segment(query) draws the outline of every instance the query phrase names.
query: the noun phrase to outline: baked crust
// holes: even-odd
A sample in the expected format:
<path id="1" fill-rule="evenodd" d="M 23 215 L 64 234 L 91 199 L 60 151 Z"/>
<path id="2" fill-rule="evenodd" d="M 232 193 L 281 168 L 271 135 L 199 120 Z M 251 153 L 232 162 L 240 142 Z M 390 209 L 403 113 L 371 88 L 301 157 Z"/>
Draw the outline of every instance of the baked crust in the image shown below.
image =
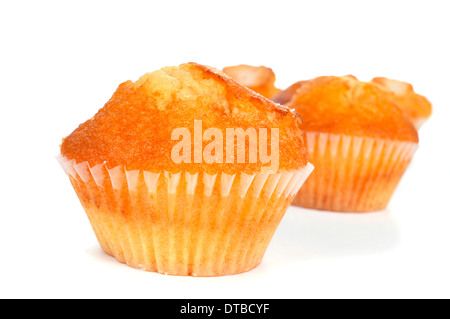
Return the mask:
<path id="1" fill-rule="evenodd" d="M 418 120 L 420 122 L 430 117 L 432 113 L 432 106 L 429 100 L 425 97 L 421 95 L 416 93 L 412 85 L 406 82 L 390 79 L 383 77 L 377 77 L 371 80 L 386 89 L 393 93 L 395 100 L 397 104 L 414 123 L 417 127 Z"/>
<path id="2" fill-rule="evenodd" d="M 375 83 L 358 81 L 354 76 L 337 77 L 333 76 L 322 76 L 306 82 L 297 89 L 295 95 L 286 106 L 294 108 L 301 114 L 303 121 L 303 129 L 308 132 L 316 132 L 351 135 L 356 136 L 381 138 L 401 141 L 418 142 L 417 131 L 393 100 L 392 95 Z"/>
<path id="3" fill-rule="evenodd" d="M 240 65 L 225 67 L 222 71 L 240 83 L 261 95 L 269 99 L 281 91 L 275 86 L 276 78 L 275 74 L 272 69 L 264 66 L 254 66 L 242 64 Z"/>
<path id="4" fill-rule="evenodd" d="M 287 88 L 281 91 L 277 94 L 271 98 L 271 100 L 277 103 L 284 105 L 289 103 L 295 95 L 296 91 L 308 81 L 309 80 L 304 80 L 296 82 Z M 357 78 L 352 75 L 347 75 L 347 76 L 355 79 Z"/>
<path id="5" fill-rule="evenodd" d="M 225 137 L 225 128 L 268 128 L 270 137 L 270 128 L 279 128 L 279 170 L 292 170 L 302 168 L 308 163 L 306 150 L 302 139 L 301 120 L 296 112 L 284 106 L 276 104 L 247 88 L 217 69 L 195 63 L 188 63 L 175 67 L 168 67 L 145 75 L 135 82 L 128 81 L 120 85 L 112 97 L 94 117 L 81 125 L 62 142 L 61 149 L 62 155 L 79 163 L 87 161 L 91 166 L 107 162 L 108 167 L 123 165 L 129 170 L 165 171 L 174 172 L 185 170 L 192 172 L 204 171 L 213 173 L 219 171 L 233 173 L 240 170 L 249 173 L 260 171 L 265 164 L 259 163 L 204 163 L 174 163 L 171 157 L 171 150 L 179 141 L 172 140 L 172 132 L 178 128 L 187 128 L 190 132 L 194 132 L 194 120 L 202 120 L 203 131 L 209 128 L 219 128 Z M 210 142 L 203 140 L 203 148 Z M 224 155 L 226 151 L 224 142 Z"/>
<path id="6" fill-rule="evenodd" d="M 308 81 L 298 81 L 290 86 L 284 90 L 281 91 L 271 98 L 271 100 L 277 103 L 284 105 L 290 102 L 291 100 L 294 96 L 296 92 L 301 86 L 307 82 Z"/>

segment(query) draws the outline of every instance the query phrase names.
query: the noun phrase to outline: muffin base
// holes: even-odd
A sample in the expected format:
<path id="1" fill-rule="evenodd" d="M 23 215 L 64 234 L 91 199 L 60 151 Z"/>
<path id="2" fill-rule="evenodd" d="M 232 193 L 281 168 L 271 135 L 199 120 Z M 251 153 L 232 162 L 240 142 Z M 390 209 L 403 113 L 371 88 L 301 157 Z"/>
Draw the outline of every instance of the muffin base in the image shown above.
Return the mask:
<path id="1" fill-rule="evenodd" d="M 83 206 L 102 249 L 119 261 L 135 268 L 169 275 L 192 276 L 219 276 L 236 274 L 248 271 L 259 265 L 272 238 L 284 214 L 298 191 L 313 169 L 310 164 L 301 170 L 274 174 L 259 174 L 249 175 L 242 173 L 231 175 L 224 173 L 212 175 L 204 173 L 191 174 L 185 171 L 174 174 L 167 172 L 128 171 L 122 165 L 109 170 L 104 163 L 91 168 L 87 163 L 78 164 L 61 157 L 60 161 L 70 180 Z"/>
<path id="2" fill-rule="evenodd" d="M 403 142 L 373 138 L 342 135 L 335 135 L 326 133 L 308 132 L 305 135 L 309 158 L 316 168 L 297 195 L 293 201 L 294 205 L 308 208 L 331 211 L 346 212 L 369 212 L 382 210 L 386 208 L 392 196 L 418 147 L 417 143 Z"/>

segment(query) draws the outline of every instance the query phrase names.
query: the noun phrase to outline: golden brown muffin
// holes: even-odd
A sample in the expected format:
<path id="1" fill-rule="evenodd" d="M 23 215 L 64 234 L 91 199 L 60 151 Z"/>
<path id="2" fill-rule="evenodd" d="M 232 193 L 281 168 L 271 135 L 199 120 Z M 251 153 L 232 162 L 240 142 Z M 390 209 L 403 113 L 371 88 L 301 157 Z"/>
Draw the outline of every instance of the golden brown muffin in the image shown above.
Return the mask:
<path id="1" fill-rule="evenodd" d="M 280 90 L 275 86 L 276 78 L 275 74 L 272 69 L 264 66 L 237 65 L 223 68 L 223 72 L 227 74 L 234 79 L 245 86 L 267 98 L 270 98 L 277 94 Z"/>
<path id="2" fill-rule="evenodd" d="M 417 131 L 396 105 L 390 94 L 373 83 L 362 82 L 351 76 L 340 77 L 326 76 L 314 79 L 301 86 L 287 105 L 296 109 L 302 115 L 306 143 L 310 160 L 316 168 L 295 199 L 294 204 L 305 207 L 335 211 L 365 212 L 385 209 L 396 187 L 409 164 L 418 144 Z"/>
<path id="3" fill-rule="evenodd" d="M 216 69 L 189 62 L 178 67 L 168 67 L 145 75 L 135 82 L 128 81 L 122 84 L 102 109 L 90 120 L 78 127 L 61 145 L 61 162 L 87 214 L 100 244 L 104 251 L 132 267 L 172 275 L 217 276 L 240 273 L 250 270 L 259 264 L 280 221 L 295 195 L 311 171 L 303 141 L 299 117 L 294 111 L 274 103 L 248 89 Z M 237 156 L 233 161 L 228 161 L 228 144 L 215 144 L 213 162 L 206 159 L 208 147 L 220 140 L 220 133 L 225 137 L 229 128 L 260 131 L 269 128 L 267 139 L 271 141 L 279 140 L 279 156 L 275 170 L 262 156 L 263 148 L 257 148 L 257 163 L 250 160 L 251 142 L 241 144 L 245 149 L 245 161 L 238 162 L 240 147 L 233 137 L 231 152 Z M 177 133 L 179 129 L 190 137 L 180 150 L 174 153 L 174 149 L 184 141 Z M 271 135 L 272 129 L 279 132 L 279 136 Z M 206 137 L 208 130 L 216 134 Z M 203 136 L 199 143 L 196 137 Z M 223 150 L 223 157 L 217 156 Z"/>
<path id="4" fill-rule="evenodd" d="M 142 169 L 149 170 L 162 169 L 174 172 L 184 169 L 190 171 L 198 171 L 204 169 L 210 172 L 224 170 L 228 172 L 244 171 L 252 174 L 261 168 L 261 163 L 225 163 L 206 166 L 202 163 L 189 163 L 177 164 L 172 161 L 170 149 L 179 142 L 170 140 L 174 129 L 187 127 L 193 133 L 195 120 L 202 120 L 204 128 L 220 128 L 226 136 L 225 128 L 279 128 L 284 138 L 280 140 L 280 169 L 291 170 L 306 165 L 307 159 L 299 127 L 302 121 L 291 109 L 274 103 L 258 95 L 217 70 L 190 62 L 179 67 L 167 67 L 155 72 L 144 75 L 135 83 L 129 81 L 121 84 L 107 104 L 90 120 L 83 124 L 64 140 L 61 149 L 62 155 L 80 162 L 88 161 L 93 166 L 107 161 L 110 166 L 124 165 L 131 169 Z M 209 141 L 203 141 L 205 146 Z"/>
<path id="5" fill-rule="evenodd" d="M 281 91 L 271 98 L 271 100 L 277 103 L 284 105 L 290 102 L 291 100 L 294 96 L 296 92 L 301 86 L 307 82 L 308 81 L 298 81 L 290 86 L 284 90 Z"/>
<path id="6" fill-rule="evenodd" d="M 304 80 L 296 82 L 287 88 L 281 91 L 271 98 L 272 102 L 278 103 L 284 105 L 288 104 L 295 95 L 297 90 L 301 87 L 306 83 L 309 81 L 307 80 Z M 347 77 L 351 77 L 355 79 L 357 78 L 352 75 L 347 75 Z"/>
<path id="7" fill-rule="evenodd" d="M 376 77 L 371 81 L 380 85 L 394 94 L 394 99 L 398 106 L 413 123 L 417 130 L 420 128 L 432 114 L 432 106 L 428 99 L 425 97 L 416 93 L 412 85 L 408 83 L 383 77 Z"/>

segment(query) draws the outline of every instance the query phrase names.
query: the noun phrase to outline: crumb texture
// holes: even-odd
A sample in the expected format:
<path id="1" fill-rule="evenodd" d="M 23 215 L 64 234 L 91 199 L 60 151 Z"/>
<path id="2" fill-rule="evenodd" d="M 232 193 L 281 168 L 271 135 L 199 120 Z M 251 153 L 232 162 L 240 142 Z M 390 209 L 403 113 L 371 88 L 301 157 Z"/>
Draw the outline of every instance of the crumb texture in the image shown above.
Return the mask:
<path id="1" fill-rule="evenodd" d="M 194 171 L 240 171 L 253 172 L 261 169 L 262 163 L 211 163 L 189 163 L 175 164 L 171 158 L 171 149 L 180 141 L 171 139 L 173 130 L 179 128 L 186 128 L 194 135 L 194 120 L 201 120 L 203 128 L 219 128 L 225 137 L 226 128 L 257 128 L 279 128 L 279 169 L 288 170 L 303 168 L 308 162 L 302 135 L 300 118 L 296 112 L 284 106 L 279 105 L 257 94 L 216 69 L 194 63 L 188 63 L 175 67 L 168 67 L 144 75 L 135 82 L 129 81 L 122 83 L 109 101 L 93 118 L 82 124 L 64 140 L 61 146 L 62 155 L 79 163 L 87 161 L 91 166 L 107 162 L 109 167 L 124 165 L 129 169 L 141 169 L 151 171 L 179 171 L 183 170 Z M 203 147 L 212 141 L 204 140 Z"/>
<path id="2" fill-rule="evenodd" d="M 308 132 L 317 132 L 349 135 L 354 136 L 381 138 L 401 141 L 418 142 L 418 133 L 411 122 L 397 105 L 391 94 L 374 83 L 358 81 L 354 76 L 337 77 L 333 76 L 324 76 L 303 83 L 296 91 L 294 96 L 287 105 L 297 110 L 301 115 L 303 122 L 303 129 Z"/>

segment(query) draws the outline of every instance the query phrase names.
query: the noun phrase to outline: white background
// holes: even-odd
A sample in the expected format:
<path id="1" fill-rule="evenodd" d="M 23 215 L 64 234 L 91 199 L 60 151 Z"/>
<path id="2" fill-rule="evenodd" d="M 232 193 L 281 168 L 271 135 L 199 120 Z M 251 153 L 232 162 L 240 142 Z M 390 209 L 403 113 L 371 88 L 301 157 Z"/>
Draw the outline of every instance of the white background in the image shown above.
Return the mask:
<path id="1" fill-rule="evenodd" d="M 450 289 L 449 124 L 450 115 L 449 80 L 450 35 L 449 1 L 211 1 L 0 1 L 0 158 L 2 171 L 0 175 L 0 297 L 5 298 L 449 298 Z M 420 132 L 420 148 L 399 187 L 387 211 L 362 215 L 327 213 L 290 208 L 280 226 L 260 267 L 246 274 L 219 278 L 171 277 L 135 270 L 119 263 L 101 251 L 80 204 L 66 176 L 55 159 L 62 139 L 97 112 L 110 97 L 120 83 L 167 65 L 175 65 L 192 61 L 220 68 L 241 63 L 271 66 L 277 74 L 277 85 L 282 88 L 296 81 L 322 75 L 354 75 L 363 80 L 384 76 L 413 83 L 417 91 L 433 101 L 434 115 Z"/>

